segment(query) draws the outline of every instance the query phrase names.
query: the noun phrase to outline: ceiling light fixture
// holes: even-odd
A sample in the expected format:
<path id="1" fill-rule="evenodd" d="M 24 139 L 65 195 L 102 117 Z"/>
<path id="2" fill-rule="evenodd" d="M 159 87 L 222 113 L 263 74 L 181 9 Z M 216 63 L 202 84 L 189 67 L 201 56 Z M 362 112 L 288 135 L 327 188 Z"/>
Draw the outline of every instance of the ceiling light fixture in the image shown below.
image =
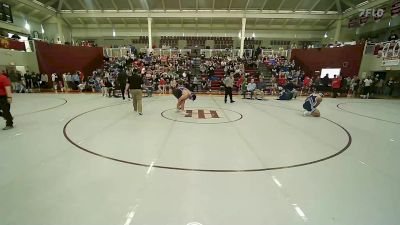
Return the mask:
<path id="1" fill-rule="evenodd" d="M 30 26 L 28 22 L 27 21 L 26 19 L 25 22 L 25 26 L 24 26 L 26 30 L 30 31 Z"/>

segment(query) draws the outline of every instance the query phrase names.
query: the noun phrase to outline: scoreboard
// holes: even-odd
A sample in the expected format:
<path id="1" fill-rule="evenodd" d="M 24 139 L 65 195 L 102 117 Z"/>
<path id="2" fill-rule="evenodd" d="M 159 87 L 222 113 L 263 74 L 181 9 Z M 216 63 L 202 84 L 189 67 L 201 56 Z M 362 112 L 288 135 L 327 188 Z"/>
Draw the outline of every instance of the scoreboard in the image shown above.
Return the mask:
<path id="1" fill-rule="evenodd" d="M 0 2 L 0 21 L 8 22 L 9 23 L 13 23 L 13 21 L 11 9 L 10 5 L 5 3 Z"/>

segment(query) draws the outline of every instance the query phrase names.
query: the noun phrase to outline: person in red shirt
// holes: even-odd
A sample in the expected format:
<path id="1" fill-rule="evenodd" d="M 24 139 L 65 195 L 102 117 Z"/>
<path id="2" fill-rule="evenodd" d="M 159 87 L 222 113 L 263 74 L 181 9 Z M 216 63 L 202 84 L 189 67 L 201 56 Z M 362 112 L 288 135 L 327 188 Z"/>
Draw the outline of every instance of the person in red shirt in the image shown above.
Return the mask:
<path id="1" fill-rule="evenodd" d="M 284 75 L 283 73 L 279 75 L 278 81 L 278 85 L 282 87 L 286 84 L 286 78 L 285 73 Z"/>
<path id="2" fill-rule="evenodd" d="M 2 129 L 4 130 L 8 130 L 13 128 L 13 118 L 10 112 L 10 108 L 12 101 L 11 83 L 9 79 L 5 74 L 6 73 L 2 73 L 1 75 L 0 73 L 0 111 L 1 109 L 0 116 L 2 116 L 6 121 L 6 127 Z"/>
<path id="3" fill-rule="evenodd" d="M 331 84 L 333 92 L 333 98 L 336 98 L 341 85 L 341 77 L 339 76 L 334 75 L 334 77 Z"/>
<path id="4" fill-rule="evenodd" d="M 165 94 L 166 92 L 166 85 L 167 83 L 163 77 L 162 76 L 159 82 L 159 89 L 161 93 L 161 94 Z"/>
<path id="5" fill-rule="evenodd" d="M 309 93 L 312 79 L 307 75 L 306 75 L 303 82 L 303 86 L 304 92 L 308 94 Z"/>
<path id="6" fill-rule="evenodd" d="M 242 86 L 244 81 L 244 77 L 245 76 L 241 75 L 236 84 L 237 88 L 238 88 L 238 92 L 241 92 L 242 90 Z"/>

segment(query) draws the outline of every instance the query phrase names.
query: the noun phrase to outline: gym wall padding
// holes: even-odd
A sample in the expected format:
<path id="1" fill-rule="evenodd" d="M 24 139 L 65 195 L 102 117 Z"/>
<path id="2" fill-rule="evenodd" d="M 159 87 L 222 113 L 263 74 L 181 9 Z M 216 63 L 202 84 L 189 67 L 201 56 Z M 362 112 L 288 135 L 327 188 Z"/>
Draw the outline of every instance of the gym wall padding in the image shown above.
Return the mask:
<path id="1" fill-rule="evenodd" d="M 40 72 L 50 75 L 54 72 L 60 74 L 68 72 L 82 71 L 85 76 L 90 76 L 95 69 L 102 67 L 103 63 L 103 49 L 98 47 L 89 47 L 73 46 L 54 44 L 49 44 L 45 42 L 35 41 L 36 52 L 38 61 L 39 67 Z"/>
<path id="2" fill-rule="evenodd" d="M 293 49 L 291 53 L 291 59 L 295 61 L 297 65 L 301 67 L 305 71 L 307 75 L 313 76 L 315 71 L 321 71 L 322 68 L 342 68 L 341 72 L 343 76 L 357 76 L 359 72 L 360 67 L 363 55 L 364 45 L 354 45 L 352 46 L 348 46 L 332 48 L 325 48 L 303 49 Z"/>

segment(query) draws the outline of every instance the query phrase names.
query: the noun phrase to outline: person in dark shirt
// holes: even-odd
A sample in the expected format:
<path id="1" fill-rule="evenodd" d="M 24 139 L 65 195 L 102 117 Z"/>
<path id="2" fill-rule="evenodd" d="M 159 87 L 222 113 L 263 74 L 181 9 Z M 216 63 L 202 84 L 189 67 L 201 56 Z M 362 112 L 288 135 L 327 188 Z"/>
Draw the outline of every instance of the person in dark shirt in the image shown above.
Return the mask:
<path id="1" fill-rule="evenodd" d="M 143 115 L 142 110 L 142 90 L 143 78 L 139 75 L 136 73 L 133 75 L 128 77 L 128 82 L 126 85 L 125 93 L 126 92 L 128 92 L 128 89 L 130 91 L 132 96 L 133 102 L 134 111 L 137 112 L 138 112 L 139 115 Z"/>
<path id="2" fill-rule="evenodd" d="M 27 92 L 31 92 L 32 90 L 32 77 L 30 73 L 28 71 L 24 76 L 25 79 Z"/>
<path id="3" fill-rule="evenodd" d="M 330 82 L 330 79 L 328 74 L 326 74 L 321 80 L 321 81 L 324 86 L 324 87 L 328 87 Z"/>
<path id="4" fill-rule="evenodd" d="M 398 38 L 397 34 L 393 33 L 389 36 L 388 41 L 394 41 L 398 39 Z"/>
<path id="5" fill-rule="evenodd" d="M 119 85 L 119 89 L 120 88 L 123 100 L 125 100 L 125 89 L 127 82 L 127 73 L 123 70 L 121 70 L 118 75 L 117 80 Z M 128 98 L 130 98 L 130 94 L 128 91 L 127 95 L 128 93 Z"/>
<path id="6" fill-rule="evenodd" d="M 111 98 L 111 94 L 112 92 L 113 86 L 108 77 L 106 77 L 104 82 L 104 86 L 106 87 L 109 97 L 110 98 Z"/>

